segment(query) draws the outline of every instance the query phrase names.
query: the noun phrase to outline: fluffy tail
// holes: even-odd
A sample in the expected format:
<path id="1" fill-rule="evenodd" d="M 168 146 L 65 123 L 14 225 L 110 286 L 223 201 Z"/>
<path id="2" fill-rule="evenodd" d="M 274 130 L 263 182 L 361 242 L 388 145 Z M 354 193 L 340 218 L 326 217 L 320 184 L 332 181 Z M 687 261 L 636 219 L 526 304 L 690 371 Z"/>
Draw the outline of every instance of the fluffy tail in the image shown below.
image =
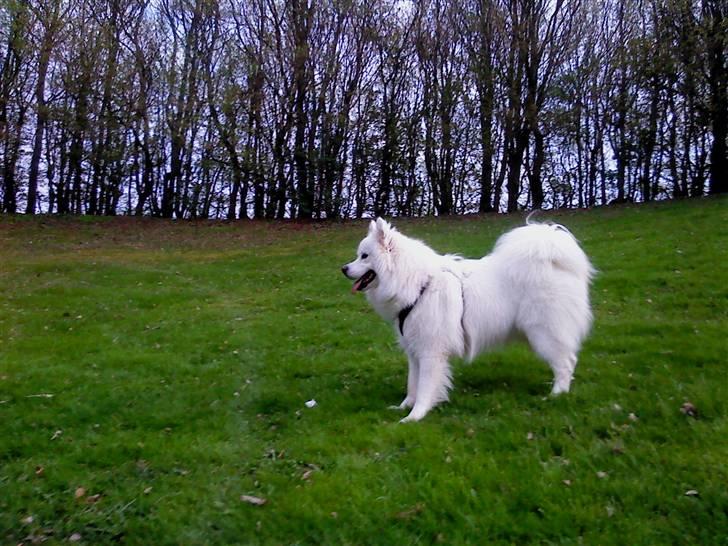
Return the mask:
<path id="1" fill-rule="evenodd" d="M 533 262 L 550 263 L 555 267 L 567 271 L 588 282 L 596 272 L 575 238 L 567 228 L 559 224 L 546 224 L 530 222 L 531 213 L 527 219 L 527 225 L 523 227 L 512 230 L 501 237 L 496 244 L 495 252 L 516 268 L 525 262 Z"/>
<path id="2" fill-rule="evenodd" d="M 540 212 L 542 211 L 539 209 L 534 209 L 527 215 L 526 220 L 526 225 L 532 225 L 531 220 L 530 222 L 531 217 Z"/>
<path id="3" fill-rule="evenodd" d="M 590 282 L 596 273 L 588 258 L 579 245 L 578 241 L 568 229 L 561 225 L 557 224 L 548 226 L 570 238 L 572 244 L 568 245 L 554 244 L 552 260 L 555 266 L 570 271 Z"/>
<path id="4" fill-rule="evenodd" d="M 564 231 L 570 234 L 572 233 L 564 226 L 550 221 L 545 223 L 535 222 L 531 222 L 531 218 L 538 213 L 543 211 L 540 209 L 534 209 L 526 216 L 526 226 L 537 225 L 545 225 L 552 226 L 556 229 Z"/>

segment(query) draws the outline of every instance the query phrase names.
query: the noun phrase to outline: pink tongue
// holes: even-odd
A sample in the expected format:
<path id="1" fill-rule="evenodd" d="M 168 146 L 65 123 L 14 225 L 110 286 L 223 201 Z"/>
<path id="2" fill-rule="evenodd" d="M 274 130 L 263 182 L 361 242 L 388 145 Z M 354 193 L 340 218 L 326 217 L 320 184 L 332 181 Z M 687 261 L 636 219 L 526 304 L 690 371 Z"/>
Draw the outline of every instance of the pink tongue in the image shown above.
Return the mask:
<path id="1" fill-rule="evenodd" d="M 361 283 L 362 278 L 360 278 L 356 280 L 352 287 L 351 292 L 353 294 L 357 292 Z"/>

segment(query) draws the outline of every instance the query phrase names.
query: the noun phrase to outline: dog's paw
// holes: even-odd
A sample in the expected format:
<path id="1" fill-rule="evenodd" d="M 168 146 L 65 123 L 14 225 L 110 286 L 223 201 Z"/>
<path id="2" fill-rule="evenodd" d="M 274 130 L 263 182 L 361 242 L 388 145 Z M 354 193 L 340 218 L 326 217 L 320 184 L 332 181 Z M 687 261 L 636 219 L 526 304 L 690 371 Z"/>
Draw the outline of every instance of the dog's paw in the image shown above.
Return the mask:
<path id="1" fill-rule="evenodd" d="M 551 396 L 557 396 L 561 394 L 568 393 L 570 389 L 570 384 L 556 381 L 554 384 L 551 391 Z"/>
<path id="2" fill-rule="evenodd" d="M 393 405 L 389 406 L 389 409 L 402 411 L 413 407 L 415 402 L 409 399 L 411 398 L 407 397 L 398 405 Z"/>
<path id="3" fill-rule="evenodd" d="M 427 413 L 427 411 L 423 411 L 421 410 L 415 409 L 407 415 L 407 416 L 400 420 L 400 423 L 416 422 L 421 420 Z"/>

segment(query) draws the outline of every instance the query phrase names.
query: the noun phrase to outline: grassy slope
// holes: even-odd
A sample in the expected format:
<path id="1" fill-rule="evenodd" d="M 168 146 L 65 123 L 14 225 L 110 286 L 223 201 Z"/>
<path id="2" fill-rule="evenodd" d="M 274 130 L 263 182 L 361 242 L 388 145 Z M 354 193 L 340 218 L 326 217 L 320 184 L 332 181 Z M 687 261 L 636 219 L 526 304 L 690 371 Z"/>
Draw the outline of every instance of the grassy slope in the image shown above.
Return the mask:
<path id="1" fill-rule="evenodd" d="M 583 352 L 571 395 L 548 399 L 550 371 L 523 348 L 512 348 L 479 358 L 472 366 L 457 365 L 452 401 L 416 425 L 397 425 L 399 415 L 386 408 L 402 397 L 407 367 L 390 330 L 349 287 L 337 268 L 352 256 L 365 224 L 302 226 L 294 224 L 193 224 L 124 220 L 0 218 L 0 542 L 10 544 L 34 537 L 61 541 L 78 532 L 85 543 L 172 544 L 380 544 L 445 543 L 728 544 L 728 430 L 726 377 L 728 202 L 722 199 L 544 215 L 569 225 L 601 271 L 593 289 L 596 324 Z M 521 217 L 403 220 L 400 229 L 430 242 L 436 249 L 477 257 Z M 688 399 L 699 409 L 698 420 L 684 415 L 678 409 Z M 239 501 L 242 493 L 269 499 L 262 508 Z M 319 402 L 312 410 L 303 405 L 312 397 Z M 87 491 L 79 500 L 74 493 L 81 486 Z"/>

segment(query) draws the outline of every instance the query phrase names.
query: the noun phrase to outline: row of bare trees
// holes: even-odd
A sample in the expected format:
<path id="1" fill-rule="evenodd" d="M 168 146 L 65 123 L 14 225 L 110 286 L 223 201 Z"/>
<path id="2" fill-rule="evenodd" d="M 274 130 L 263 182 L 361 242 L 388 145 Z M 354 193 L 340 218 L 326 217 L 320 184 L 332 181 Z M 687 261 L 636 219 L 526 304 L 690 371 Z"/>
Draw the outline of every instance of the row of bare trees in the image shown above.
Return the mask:
<path id="1" fill-rule="evenodd" d="M 593 206 L 618 201 L 660 199 L 728 192 L 728 4 L 723 0 L 5 0 L 0 6 L 0 213 L 141 214 L 182 218 L 320 218 L 510 211 L 520 208 Z"/>

